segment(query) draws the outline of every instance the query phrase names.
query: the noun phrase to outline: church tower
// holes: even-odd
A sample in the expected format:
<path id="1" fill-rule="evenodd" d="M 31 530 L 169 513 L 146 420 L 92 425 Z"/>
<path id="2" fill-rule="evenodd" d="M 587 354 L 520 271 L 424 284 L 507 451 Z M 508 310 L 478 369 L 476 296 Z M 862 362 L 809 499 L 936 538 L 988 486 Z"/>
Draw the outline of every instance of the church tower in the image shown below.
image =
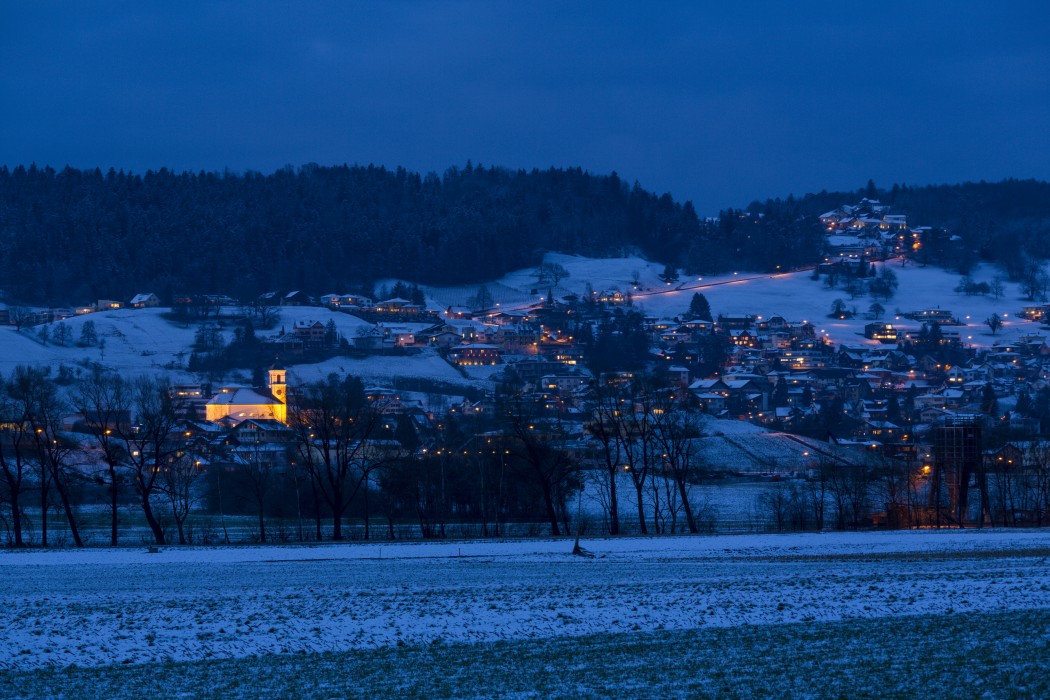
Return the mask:
<path id="1" fill-rule="evenodd" d="M 277 400 L 284 404 L 287 403 L 286 369 L 277 360 L 270 368 L 268 374 L 268 383 L 270 391 Z"/>

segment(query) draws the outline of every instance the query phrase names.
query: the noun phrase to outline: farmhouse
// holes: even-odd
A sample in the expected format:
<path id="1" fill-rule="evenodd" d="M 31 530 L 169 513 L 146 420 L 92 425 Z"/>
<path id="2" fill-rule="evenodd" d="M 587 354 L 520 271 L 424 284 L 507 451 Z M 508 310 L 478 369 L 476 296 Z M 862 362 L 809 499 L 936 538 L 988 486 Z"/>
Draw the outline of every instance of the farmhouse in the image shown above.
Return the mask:
<path id="1" fill-rule="evenodd" d="M 129 302 L 129 306 L 136 309 L 143 308 L 152 308 L 160 306 L 160 300 L 155 293 L 141 293 L 134 296 Z"/>

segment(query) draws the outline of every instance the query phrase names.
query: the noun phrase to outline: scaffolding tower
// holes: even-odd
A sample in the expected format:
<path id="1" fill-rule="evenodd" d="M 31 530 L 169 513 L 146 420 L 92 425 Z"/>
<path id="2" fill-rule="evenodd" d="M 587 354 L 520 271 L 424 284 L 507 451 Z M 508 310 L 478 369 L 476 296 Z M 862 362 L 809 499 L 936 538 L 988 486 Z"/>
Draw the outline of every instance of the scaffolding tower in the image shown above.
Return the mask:
<path id="1" fill-rule="evenodd" d="M 944 424 L 935 428 L 933 432 L 934 466 L 929 495 L 931 507 L 934 511 L 936 525 L 953 524 L 961 527 L 966 523 L 969 513 L 968 503 L 970 488 L 976 488 L 980 490 L 981 511 L 975 523 L 980 527 L 989 511 L 987 485 L 982 456 L 980 415 L 960 415 L 946 418 Z"/>

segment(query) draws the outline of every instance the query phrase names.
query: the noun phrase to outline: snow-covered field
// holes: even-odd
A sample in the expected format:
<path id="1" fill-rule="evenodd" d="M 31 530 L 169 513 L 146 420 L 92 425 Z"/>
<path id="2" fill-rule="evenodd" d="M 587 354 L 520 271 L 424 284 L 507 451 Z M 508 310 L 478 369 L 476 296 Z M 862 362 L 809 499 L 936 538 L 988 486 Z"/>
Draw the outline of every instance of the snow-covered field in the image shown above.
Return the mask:
<path id="1" fill-rule="evenodd" d="M 0 577 L 5 613 L 0 619 L 0 668 L 19 669 L 190 661 L 441 644 L 551 639 L 589 635 L 894 618 L 909 616 L 1050 609 L 1050 531 L 948 531 L 602 539 L 583 541 L 595 558 L 572 557 L 570 540 L 545 540 L 215 548 L 168 548 L 156 554 L 131 549 L 0 553 Z"/>

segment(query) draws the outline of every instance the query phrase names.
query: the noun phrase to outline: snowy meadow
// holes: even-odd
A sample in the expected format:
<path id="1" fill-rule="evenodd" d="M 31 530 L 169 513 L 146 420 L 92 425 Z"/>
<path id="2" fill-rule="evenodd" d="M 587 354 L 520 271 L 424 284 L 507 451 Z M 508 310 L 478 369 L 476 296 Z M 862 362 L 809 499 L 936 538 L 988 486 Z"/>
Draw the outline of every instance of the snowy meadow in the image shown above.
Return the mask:
<path id="1" fill-rule="evenodd" d="M 1040 666 L 1050 660 L 1050 532 L 969 530 L 603 539 L 582 542 L 594 557 L 573 557 L 571 539 L 215 548 L 130 549 L 4 553 L 0 558 L 5 613 L 0 622 L 0 697 L 287 696 L 578 696 L 618 694 L 659 696 L 776 694 L 789 696 L 866 695 L 879 686 L 906 695 L 946 695 L 954 664 L 969 664 L 953 682 L 967 682 L 965 695 L 995 697 L 1044 696 L 1050 689 Z"/>

